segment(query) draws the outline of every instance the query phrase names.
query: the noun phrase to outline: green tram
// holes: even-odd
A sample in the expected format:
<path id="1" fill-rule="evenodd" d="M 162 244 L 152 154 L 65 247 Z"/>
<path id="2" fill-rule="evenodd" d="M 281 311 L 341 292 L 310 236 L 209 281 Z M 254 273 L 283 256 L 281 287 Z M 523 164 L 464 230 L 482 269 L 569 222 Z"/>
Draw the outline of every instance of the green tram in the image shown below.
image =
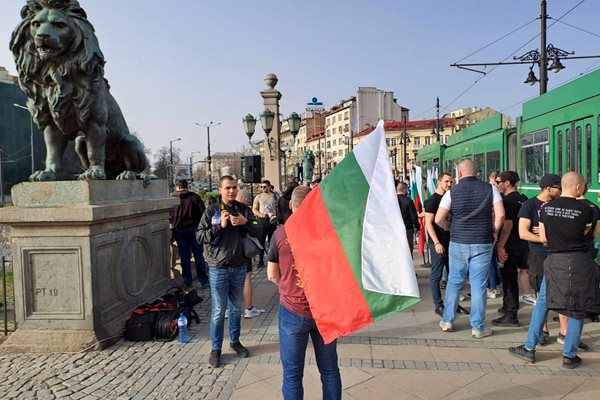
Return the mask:
<path id="1" fill-rule="evenodd" d="M 441 146 L 436 143 L 421 149 L 417 156 L 417 163 L 426 170 L 437 166 L 440 171 L 448 172 L 455 176 L 456 165 L 463 159 L 473 159 L 478 169 L 478 176 L 485 181 L 489 172 L 493 170 L 516 170 L 521 177 L 520 190 L 529 197 L 535 196 L 539 191 L 538 181 L 545 173 L 555 173 L 561 175 L 568 171 L 579 171 L 586 179 L 589 186 L 588 198 L 599 205 L 600 180 L 600 69 L 561 86 L 543 95 L 524 103 L 522 107 L 522 116 L 517 118 L 516 128 L 509 128 L 505 118 L 499 114 L 464 129 L 448 137 L 447 144 Z"/>

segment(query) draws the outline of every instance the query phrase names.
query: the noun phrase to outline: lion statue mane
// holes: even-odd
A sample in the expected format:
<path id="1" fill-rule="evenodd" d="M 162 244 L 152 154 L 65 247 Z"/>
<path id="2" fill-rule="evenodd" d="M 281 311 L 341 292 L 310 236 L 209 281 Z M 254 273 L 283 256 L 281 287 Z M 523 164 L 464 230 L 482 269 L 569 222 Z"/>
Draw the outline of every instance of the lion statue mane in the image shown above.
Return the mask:
<path id="1" fill-rule="evenodd" d="M 75 149 L 85 171 L 78 178 L 85 180 L 114 179 L 137 179 L 148 165 L 142 143 L 129 130 L 117 103 L 110 93 L 108 81 L 104 77 L 104 57 L 100 49 L 94 29 L 77 0 L 27 0 L 21 12 L 22 20 L 13 32 L 10 44 L 18 70 L 19 84 L 28 97 L 27 105 L 36 124 L 43 131 L 47 152 L 45 170 L 34 172 L 30 177 L 30 181 L 47 181 L 69 179 L 63 172 L 63 155 L 69 140 L 75 140 Z"/>

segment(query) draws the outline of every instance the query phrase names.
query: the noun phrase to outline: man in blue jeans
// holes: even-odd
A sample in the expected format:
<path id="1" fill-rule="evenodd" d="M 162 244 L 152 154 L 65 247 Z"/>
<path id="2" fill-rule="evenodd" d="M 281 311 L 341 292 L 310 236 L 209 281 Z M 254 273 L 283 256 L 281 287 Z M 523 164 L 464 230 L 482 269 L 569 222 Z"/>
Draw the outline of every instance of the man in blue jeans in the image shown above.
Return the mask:
<path id="1" fill-rule="evenodd" d="M 244 254 L 242 239 L 245 235 L 259 236 L 258 225 L 249 207 L 235 200 L 238 190 L 235 178 L 228 175 L 221 177 L 219 184 L 220 199 L 206 209 L 201 219 L 196 235 L 199 242 L 207 243 L 207 255 L 206 259 L 209 266 L 209 274 L 211 289 L 211 312 L 210 331 L 212 342 L 212 348 L 209 359 L 209 365 L 216 369 L 221 363 L 221 350 L 223 341 L 225 312 L 229 309 L 228 322 L 231 349 L 241 358 L 249 358 L 249 352 L 239 341 L 244 282 L 246 277 L 247 259 Z"/>
<path id="2" fill-rule="evenodd" d="M 195 233 L 201 218 L 205 210 L 205 206 L 201 197 L 197 194 L 188 190 L 188 184 L 187 180 L 183 179 L 176 182 L 176 190 L 171 196 L 180 198 L 180 204 L 175 208 L 171 210 L 170 217 L 170 222 L 174 238 L 177 243 L 180 257 L 183 277 L 185 286 L 188 287 L 192 285 L 191 256 L 193 252 L 197 276 L 202 288 L 208 287 L 208 279 L 202 245 L 197 242 Z"/>
<path id="3" fill-rule="evenodd" d="M 284 226 L 280 226 L 274 233 L 275 240 L 271 240 L 268 261 L 267 273 L 268 279 L 278 285 L 280 294 L 279 319 L 280 355 L 283 368 L 283 380 L 282 393 L 285 400 L 302 400 L 304 392 L 302 383 L 306 351 L 309 336 L 312 340 L 317 364 L 321 376 L 322 388 L 322 399 L 327 400 L 341 399 L 342 388 L 335 340 L 329 344 L 325 344 L 312 316 L 308 302 L 298 280 L 295 268 L 295 261 L 288 242 Z M 299 186 L 293 190 L 290 207 L 293 213 L 311 190 L 305 186 Z"/>
<path id="4" fill-rule="evenodd" d="M 544 273 L 537 301 L 533 311 L 527 337 L 523 345 L 509 348 L 510 355 L 535 363 L 535 348 L 539 341 L 549 308 L 562 314 L 568 316 L 567 331 L 563 347 L 563 367 L 569 369 L 577 368 L 583 361 L 577 356 L 584 320 L 588 313 L 600 311 L 600 290 L 598 286 L 598 270 L 587 243 L 586 235 L 590 231 L 594 221 L 594 210 L 577 199 L 586 189 L 586 180 L 577 172 L 568 172 L 561 179 L 562 195 L 541 207 L 539 218 L 539 233 L 541 241 L 548 247 L 548 255 L 544 263 Z"/>
<path id="5" fill-rule="evenodd" d="M 501 196 L 497 188 L 478 179 L 476 165 L 470 160 L 463 160 L 459 165 L 459 183 L 444 194 L 435 217 L 435 223 L 445 229 L 450 229 L 449 261 L 450 271 L 445 296 L 445 308 L 439 326 L 445 332 L 452 332 L 460 293 L 468 274 L 470 280 L 471 298 L 471 309 L 470 318 L 472 337 L 480 339 L 492 334 L 491 328 L 485 326 L 485 314 L 487 299 L 486 293 L 487 279 L 494 243 L 502 226 L 505 214 Z M 449 216 L 452 220 L 451 225 L 448 221 Z M 492 222 L 492 211 L 494 218 Z"/>
<path id="6" fill-rule="evenodd" d="M 428 235 L 428 245 L 431 257 L 431 268 L 430 287 L 434 304 L 434 312 L 441 317 L 443 315 L 444 305 L 440 288 L 440 282 L 445 268 L 448 273 L 449 264 L 448 253 L 449 242 L 450 238 L 449 231 L 445 230 L 434 222 L 435 215 L 438 211 L 440 202 L 443 196 L 452 186 L 453 179 L 449 173 L 440 173 L 438 178 L 436 191 L 427 199 L 424 205 L 425 217 L 425 225 Z"/>

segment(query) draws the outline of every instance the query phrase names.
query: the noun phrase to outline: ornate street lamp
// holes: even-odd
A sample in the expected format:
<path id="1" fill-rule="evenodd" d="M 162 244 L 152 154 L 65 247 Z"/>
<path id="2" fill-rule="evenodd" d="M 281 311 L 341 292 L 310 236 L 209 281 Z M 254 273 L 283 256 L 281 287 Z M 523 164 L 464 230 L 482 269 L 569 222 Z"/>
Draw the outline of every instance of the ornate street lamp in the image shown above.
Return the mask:
<path id="1" fill-rule="evenodd" d="M 263 156 L 265 172 L 264 173 L 271 181 L 275 187 L 281 187 L 281 161 L 282 155 L 280 149 L 281 122 L 284 118 L 279 112 L 279 101 L 281 98 L 281 94 L 275 87 L 278 81 L 277 77 L 273 74 L 269 74 L 264 78 L 267 88 L 260 93 L 263 100 L 264 109 L 259 115 L 262 127 L 265 133 L 268 152 L 268 158 L 266 152 L 266 147 Z M 248 114 L 242 119 L 245 132 L 249 139 L 250 143 L 253 135 L 255 133 L 256 119 L 253 115 Z M 295 111 L 287 119 L 291 135 L 295 139 L 300 129 L 301 122 L 301 118 Z"/>

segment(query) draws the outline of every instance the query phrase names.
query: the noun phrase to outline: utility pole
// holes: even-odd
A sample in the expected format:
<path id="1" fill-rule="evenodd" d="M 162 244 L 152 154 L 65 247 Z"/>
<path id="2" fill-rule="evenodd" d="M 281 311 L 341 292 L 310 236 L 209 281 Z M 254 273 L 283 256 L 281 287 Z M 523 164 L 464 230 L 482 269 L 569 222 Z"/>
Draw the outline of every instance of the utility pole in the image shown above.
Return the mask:
<path id="1" fill-rule="evenodd" d="M 403 136 L 403 177 L 405 182 L 407 178 L 407 153 L 406 155 L 407 149 L 407 143 L 408 139 L 406 127 L 407 127 L 407 119 L 406 114 L 403 118 L 404 125 Z"/>
<path id="2" fill-rule="evenodd" d="M 545 94 L 547 91 L 548 76 L 547 75 L 547 66 L 548 60 L 546 40 L 547 19 L 546 4 L 546 0 L 541 0 L 541 13 L 540 17 L 541 23 L 541 32 L 540 36 L 541 40 L 540 45 L 540 52 L 539 69 L 540 79 L 539 81 L 540 95 Z"/>

